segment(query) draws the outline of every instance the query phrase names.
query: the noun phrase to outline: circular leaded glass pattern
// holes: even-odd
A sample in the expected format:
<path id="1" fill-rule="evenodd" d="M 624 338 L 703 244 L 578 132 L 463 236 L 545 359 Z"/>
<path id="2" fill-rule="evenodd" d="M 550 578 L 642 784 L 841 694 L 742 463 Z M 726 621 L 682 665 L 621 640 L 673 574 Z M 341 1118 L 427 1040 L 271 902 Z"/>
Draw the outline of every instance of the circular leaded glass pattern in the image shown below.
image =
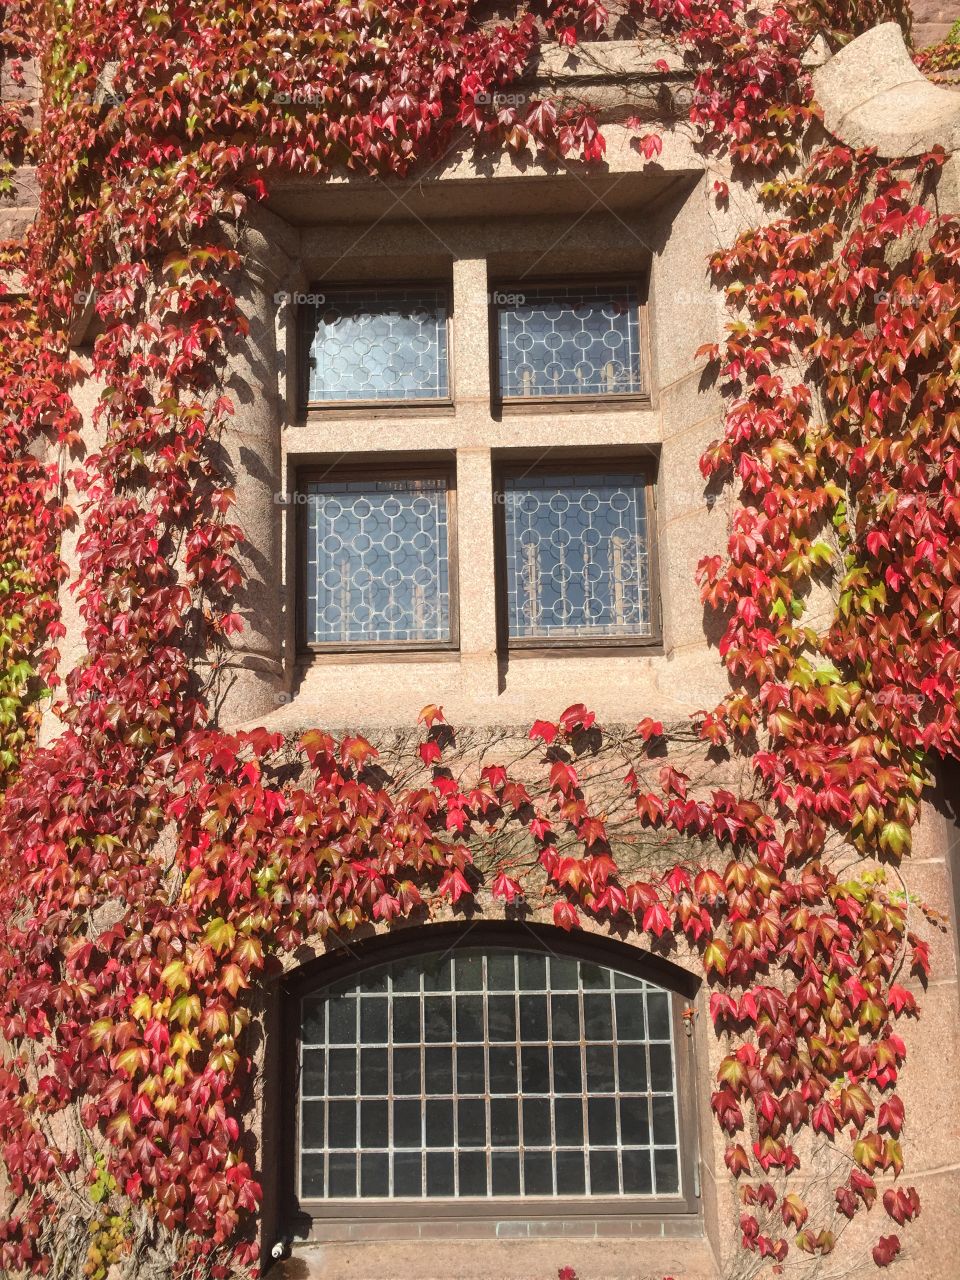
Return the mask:
<path id="1" fill-rule="evenodd" d="M 512 638 L 580 638 L 645 637 L 652 634 L 646 508 L 646 476 L 638 473 L 581 474 L 537 473 L 528 470 L 504 482 L 509 633 Z"/>
<path id="2" fill-rule="evenodd" d="M 299 1106 L 299 1193 L 301 1200 L 352 1198 L 670 1196 L 681 1192 L 671 996 L 664 989 L 594 963 L 527 950 L 459 949 L 374 967 L 302 1000 Z"/>
<path id="3" fill-rule="evenodd" d="M 498 327 L 500 392 L 504 399 L 568 396 L 599 396 L 633 394 L 643 391 L 638 292 L 634 286 L 587 285 L 544 288 L 511 287 L 495 294 Z"/>
<path id="4" fill-rule="evenodd" d="M 371 289 L 335 292 L 325 295 L 325 302 L 310 310 L 311 331 L 308 358 L 310 403 L 441 400 L 449 396 L 447 342 L 447 300 L 443 289 L 420 289 L 403 292 Z"/>
<path id="5" fill-rule="evenodd" d="M 307 483 L 307 579 L 306 606 L 308 643 L 328 644 L 387 643 L 441 643 L 450 639 L 450 599 L 448 569 L 447 481 L 441 477 L 403 477 L 390 480 L 326 480 Z"/>

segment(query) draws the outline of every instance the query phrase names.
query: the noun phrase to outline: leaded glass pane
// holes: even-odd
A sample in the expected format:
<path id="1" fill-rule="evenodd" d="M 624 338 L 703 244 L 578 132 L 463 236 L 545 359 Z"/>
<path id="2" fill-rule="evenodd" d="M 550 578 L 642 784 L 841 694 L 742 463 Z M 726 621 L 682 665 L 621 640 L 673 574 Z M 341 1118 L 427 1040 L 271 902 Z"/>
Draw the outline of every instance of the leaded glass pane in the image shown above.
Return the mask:
<path id="1" fill-rule="evenodd" d="M 598 474 L 527 474 L 507 478 L 504 487 L 509 633 L 512 638 L 593 639 L 652 635 L 645 476 L 638 473 Z"/>
<path id="2" fill-rule="evenodd" d="M 634 287 L 597 285 L 504 289 L 496 294 L 500 387 L 502 399 L 623 395 L 643 392 L 638 289 Z"/>
<path id="3" fill-rule="evenodd" d="M 326 294 L 324 303 L 309 310 L 309 402 L 405 402 L 448 398 L 447 305 L 445 290 L 423 289 L 402 292 L 367 289 Z"/>
<path id="4" fill-rule="evenodd" d="M 679 1153 L 673 1037 L 668 994 L 651 984 L 590 964 L 523 951 L 460 948 L 451 956 L 428 955 L 385 965 L 305 998 L 301 1008 L 300 1195 L 307 1198 L 537 1197 L 671 1195 L 679 1191 Z"/>
<path id="5" fill-rule="evenodd" d="M 384 643 L 441 643 L 450 640 L 450 600 L 448 563 L 447 482 L 442 476 L 385 480 L 321 481 L 307 483 L 306 609 L 308 642 L 328 644 Z"/>

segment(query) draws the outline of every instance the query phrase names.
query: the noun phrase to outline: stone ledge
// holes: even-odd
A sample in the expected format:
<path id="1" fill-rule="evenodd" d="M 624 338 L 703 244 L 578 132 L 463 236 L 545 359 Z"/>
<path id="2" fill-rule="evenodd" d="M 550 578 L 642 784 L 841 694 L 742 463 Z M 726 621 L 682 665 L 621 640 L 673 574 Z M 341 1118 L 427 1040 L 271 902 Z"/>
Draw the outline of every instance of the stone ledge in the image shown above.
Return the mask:
<path id="1" fill-rule="evenodd" d="M 667 75 L 691 78 L 692 73 L 688 71 L 674 47 L 662 40 L 645 40 L 642 45 L 638 40 L 581 43 L 572 49 L 555 43 L 544 43 L 530 77 L 538 81 L 562 82 L 626 80 L 640 77 L 660 79 Z M 665 72 L 654 65 L 664 61 L 669 69 Z"/>
<path id="2" fill-rule="evenodd" d="M 706 1241 L 650 1239 L 587 1241 L 559 1238 L 549 1240 L 468 1242 L 461 1240 L 296 1246 L 292 1256 L 267 1272 L 267 1280 L 339 1280 L 346 1275 L 355 1280 L 379 1280 L 384 1275 L 415 1277 L 419 1280 L 554 1280 L 560 1267 L 571 1266 L 577 1274 L 596 1280 L 662 1280 L 663 1275 L 675 1275 L 686 1280 L 716 1280 L 720 1270 Z"/>
<path id="3" fill-rule="evenodd" d="M 930 83 L 912 62 L 899 25 L 891 22 L 879 25 L 855 39 L 813 74 L 815 96 L 823 109 L 826 129 L 851 147 L 874 147 L 882 159 L 914 156 L 939 144 L 948 152 L 960 150 L 960 99 L 955 92 Z"/>

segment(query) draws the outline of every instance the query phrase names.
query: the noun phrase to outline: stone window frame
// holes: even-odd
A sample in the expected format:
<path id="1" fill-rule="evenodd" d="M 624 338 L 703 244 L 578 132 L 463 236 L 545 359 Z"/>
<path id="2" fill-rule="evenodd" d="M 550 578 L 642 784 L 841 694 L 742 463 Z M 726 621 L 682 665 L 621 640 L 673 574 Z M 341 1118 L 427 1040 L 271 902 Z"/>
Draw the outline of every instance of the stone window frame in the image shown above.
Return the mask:
<path id="1" fill-rule="evenodd" d="M 296 596 L 296 631 L 298 660 L 307 663 L 332 655 L 342 655 L 357 662 L 391 656 L 398 659 L 425 660 L 458 655 L 460 646 L 459 565 L 457 530 L 457 468 L 455 456 L 404 454 L 398 455 L 385 451 L 364 459 L 344 460 L 331 465 L 322 462 L 303 463 L 296 470 L 296 493 L 304 493 L 310 481 L 329 480 L 359 481 L 442 477 L 446 482 L 447 530 L 447 576 L 449 595 L 450 639 L 445 641 L 382 641 L 312 642 L 307 640 L 307 503 L 298 501 L 296 511 L 294 549 Z"/>
<path id="2" fill-rule="evenodd" d="M 511 1236 L 644 1235 L 659 1222 L 665 1234 L 702 1235 L 697 1074 L 690 1007 L 700 985 L 692 975 L 657 956 L 619 941 L 590 933 L 568 934 L 551 926 L 509 921 L 405 926 L 393 934 L 374 936 L 358 943 L 337 943 L 331 953 L 308 963 L 282 982 L 279 1043 L 282 1047 L 279 1214 L 286 1238 L 294 1240 L 379 1240 L 463 1236 L 463 1223 L 469 1223 L 469 1235 L 481 1239 Z M 670 993 L 673 1024 L 681 1191 L 674 1196 L 491 1197 L 481 1201 L 451 1198 L 317 1200 L 300 1203 L 297 1196 L 300 1000 L 315 990 L 391 961 L 455 947 L 460 942 L 471 948 L 525 949 L 563 956 L 616 969 L 655 984 Z M 371 1232 L 372 1208 L 376 1208 L 375 1226 Z"/>
<path id="3" fill-rule="evenodd" d="M 627 410 L 647 409 L 653 406 L 651 343 L 649 308 L 650 269 L 646 266 L 617 276 L 608 272 L 585 274 L 551 274 L 544 276 L 519 277 L 498 273 L 490 278 L 488 311 L 490 364 L 489 379 L 492 410 L 499 417 L 529 414 L 553 414 L 564 412 Z M 495 299 L 500 294 L 522 293 L 524 287 L 535 289 L 555 287 L 600 287 L 623 288 L 626 283 L 636 288 L 638 300 L 639 351 L 642 388 L 637 392 L 576 396 L 570 395 L 523 397 L 504 397 L 501 392 L 498 308 Z"/>
<path id="4" fill-rule="evenodd" d="M 599 656 L 662 653 L 663 623 L 657 517 L 657 489 L 659 458 L 647 452 L 641 455 L 627 445 L 587 456 L 580 450 L 558 449 L 543 459 L 541 450 L 533 454 L 526 450 L 499 450 L 493 461 L 493 482 L 495 499 L 494 540 L 498 651 L 506 657 L 530 657 Z M 629 471 L 646 476 L 646 506 L 650 611 L 650 635 L 594 637 L 509 637 L 506 526 L 506 506 L 504 498 L 504 479 L 515 473 L 547 473 L 558 470 L 573 473 Z"/>
<path id="5" fill-rule="evenodd" d="M 456 401 L 455 332 L 455 300 L 453 282 L 450 276 L 427 275 L 423 277 L 388 279 L 382 282 L 368 278 L 351 278 L 311 281 L 305 292 L 312 295 L 375 291 L 380 294 L 403 296 L 409 293 L 435 289 L 443 294 L 446 302 L 446 343 L 447 395 L 443 397 L 405 400 L 377 399 L 366 400 L 312 401 L 309 397 L 309 362 L 312 336 L 309 307 L 298 306 L 294 324 L 297 354 L 296 399 L 301 412 L 310 419 L 345 415 L 371 418 L 383 416 L 392 417 L 446 415 L 454 411 Z"/>

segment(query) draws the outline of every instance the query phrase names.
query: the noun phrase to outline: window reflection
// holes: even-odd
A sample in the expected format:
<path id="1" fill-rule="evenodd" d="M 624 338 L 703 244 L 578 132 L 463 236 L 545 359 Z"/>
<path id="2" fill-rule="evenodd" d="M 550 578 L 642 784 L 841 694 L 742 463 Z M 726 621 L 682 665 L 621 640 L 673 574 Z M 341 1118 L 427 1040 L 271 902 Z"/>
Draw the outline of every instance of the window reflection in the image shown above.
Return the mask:
<path id="1" fill-rule="evenodd" d="M 448 397 L 447 306 L 445 290 L 421 289 L 402 292 L 374 290 L 339 291 L 325 296 L 324 303 L 309 309 L 309 401 L 315 403 L 437 400 Z"/>
<path id="2" fill-rule="evenodd" d="M 504 287 L 495 294 L 499 351 L 500 395 L 505 399 L 636 394 L 643 390 L 640 349 L 639 295 L 636 287 L 599 285 L 534 288 L 521 285 Z"/>

